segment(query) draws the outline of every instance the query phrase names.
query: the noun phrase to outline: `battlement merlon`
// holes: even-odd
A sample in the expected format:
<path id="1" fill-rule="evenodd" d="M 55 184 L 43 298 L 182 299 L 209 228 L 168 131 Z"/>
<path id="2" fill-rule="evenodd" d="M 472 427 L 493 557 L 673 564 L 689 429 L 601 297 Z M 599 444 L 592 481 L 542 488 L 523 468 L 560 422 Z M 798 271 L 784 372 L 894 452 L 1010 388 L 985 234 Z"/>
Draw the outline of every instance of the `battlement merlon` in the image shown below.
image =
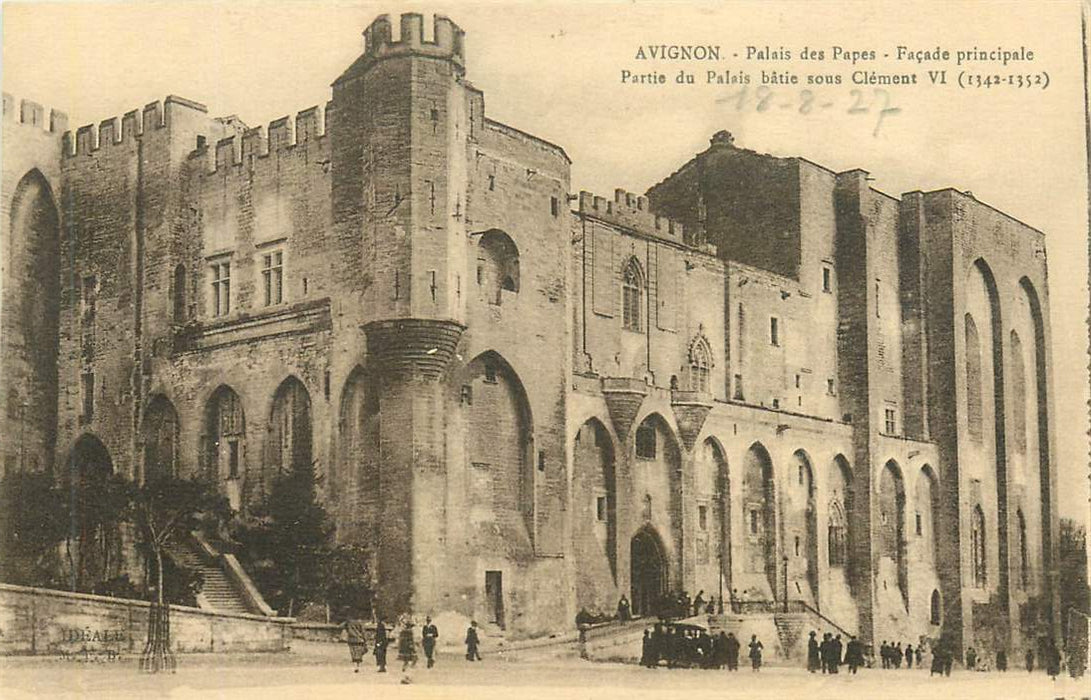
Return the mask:
<path id="1" fill-rule="evenodd" d="M 579 213 L 594 217 L 650 236 L 684 244 L 684 227 L 681 222 L 654 214 L 650 211 L 647 198 L 616 188 L 612 201 L 585 191 L 580 192 L 578 200 L 578 209 Z"/>
<path id="2" fill-rule="evenodd" d="M 157 101 L 145 105 L 142 110 L 131 110 L 121 117 L 119 130 L 117 116 L 100 121 L 96 130 L 94 123 L 80 126 L 73 135 L 70 131 L 64 133 L 63 155 L 67 158 L 83 155 L 90 155 L 103 148 L 131 142 L 137 137 L 158 129 L 169 129 L 180 109 L 207 114 L 207 106 L 175 95 L 169 95 L 161 102 Z"/>
<path id="3" fill-rule="evenodd" d="M 7 93 L 2 93 L 3 104 L 2 115 L 3 120 L 34 127 L 44 132 L 61 137 L 68 130 L 68 117 L 66 113 L 50 108 L 47 121 L 44 107 L 36 102 L 24 99 L 19 101 L 17 110 L 15 97 Z"/>
<path id="4" fill-rule="evenodd" d="M 378 61 L 392 57 L 414 55 L 445 59 L 464 69 L 465 53 L 465 32 L 448 17 L 438 14 L 433 17 L 433 38 L 426 41 L 424 34 L 424 17 L 418 13 L 403 13 L 400 17 L 399 33 L 395 40 L 390 19 L 388 14 L 378 15 L 364 31 L 364 52 L 334 83 L 335 85 L 354 78 Z"/>
<path id="5" fill-rule="evenodd" d="M 319 143 L 327 134 L 326 128 L 329 106 L 325 110 L 316 105 L 302 110 L 293 117 L 286 115 L 269 123 L 267 130 L 261 126 L 246 129 L 238 136 L 234 135 L 219 139 L 212 148 L 205 146 L 192 151 L 188 157 L 192 160 L 203 160 L 205 173 L 213 173 L 263 159 L 273 154 L 313 143 Z"/>

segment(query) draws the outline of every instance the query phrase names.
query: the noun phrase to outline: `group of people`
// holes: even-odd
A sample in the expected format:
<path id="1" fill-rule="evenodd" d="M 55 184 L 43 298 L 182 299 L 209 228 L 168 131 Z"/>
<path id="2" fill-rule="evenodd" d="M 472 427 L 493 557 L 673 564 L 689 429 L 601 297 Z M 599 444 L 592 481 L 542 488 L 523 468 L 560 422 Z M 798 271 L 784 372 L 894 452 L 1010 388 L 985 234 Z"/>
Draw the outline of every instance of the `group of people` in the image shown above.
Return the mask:
<path id="1" fill-rule="evenodd" d="M 342 625 L 343 635 L 348 645 L 355 672 L 359 673 L 359 668 L 368 650 L 367 623 L 361 619 L 349 619 Z M 405 616 L 402 620 L 396 638 L 397 660 L 402 662 L 402 673 L 415 666 L 418 660 L 416 635 L 412 618 Z M 394 627 L 388 628 L 381 619 L 376 623 L 372 648 L 378 673 L 386 673 L 388 648 L 395 640 L 393 635 Z M 429 615 L 422 627 L 420 635 L 420 645 L 425 655 L 427 668 L 433 668 L 435 664 L 435 651 L 440 632 Z M 466 656 L 467 661 L 481 661 L 477 622 L 472 620 L 465 636 Z"/>
<path id="2" fill-rule="evenodd" d="M 859 668 L 866 665 L 864 644 L 854 637 L 850 637 L 847 643 L 843 642 L 840 634 L 824 633 L 821 642 L 817 641 L 817 631 L 810 631 L 808 643 L 807 668 L 812 674 L 820 670 L 822 673 L 837 674 L 841 665 L 846 665 L 850 673 L 855 674 Z"/>
<path id="3" fill-rule="evenodd" d="M 721 631 L 718 635 L 711 635 L 700 627 L 657 623 L 652 630 L 645 629 L 642 644 L 641 666 L 654 668 L 665 662 L 668 668 L 687 667 L 736 671 L 738 667 L 741 644 L 734 634 Z M 753 634 L 748 646 L 752 669 L 756 671 L 761 667 L 763 643 Z"/>
<path id="4" fill-rule="evenodd" d="M 883 669 L 900 669 L 904 662 L 907 668 L 911 669 L 915 662 L 918 667 L 922 666 L 923 654 L 923 647 L 919 643 L 915 650 L 911 643 L 907 643 L 904 649 L 901 642 L 889 643 L 883 639 L 880 648 L 880 658 Z"/>

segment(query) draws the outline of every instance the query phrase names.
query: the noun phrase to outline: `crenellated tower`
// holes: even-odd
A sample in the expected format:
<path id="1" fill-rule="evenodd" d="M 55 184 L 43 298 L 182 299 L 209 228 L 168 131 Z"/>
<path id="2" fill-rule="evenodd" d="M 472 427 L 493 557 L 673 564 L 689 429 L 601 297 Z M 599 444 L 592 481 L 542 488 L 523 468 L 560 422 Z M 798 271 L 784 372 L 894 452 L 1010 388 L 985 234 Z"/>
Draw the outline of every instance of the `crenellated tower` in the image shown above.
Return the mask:
<path id="1" fill-rule="evenodd" d="M 436 16 L 431 37 L 426 38 L 421 14 L 403 14 L 397 38 L 387 15 L 377 17 L 365 31 L 365 52 L 334 82 L 330 114 L 333 219 L 342 249 L 358 251 L 358 258 L 346 262 L 345 275 L 361 275 L 366 282 L 361 322 L 367 337 L 367 362 L 380 392 L 380 471 L 373 513 L 363 514 L 371 526 L 367 537 L 377 552 L 380 606 L 387 612 L 399 612 L 420 604 L 416 593 L 431 587 L 418 579 L 429 574 L 422 553 L 442 535 L 434 510 L 442 507 L 445 491 L 443 390 L 439 381 L 453 355 L 464 327 L 463 271 L 467 269 L 465 216 L 466 200 L 466 144 L 469 100 L 464 85 L 463 31 L 448 19 Z"/>

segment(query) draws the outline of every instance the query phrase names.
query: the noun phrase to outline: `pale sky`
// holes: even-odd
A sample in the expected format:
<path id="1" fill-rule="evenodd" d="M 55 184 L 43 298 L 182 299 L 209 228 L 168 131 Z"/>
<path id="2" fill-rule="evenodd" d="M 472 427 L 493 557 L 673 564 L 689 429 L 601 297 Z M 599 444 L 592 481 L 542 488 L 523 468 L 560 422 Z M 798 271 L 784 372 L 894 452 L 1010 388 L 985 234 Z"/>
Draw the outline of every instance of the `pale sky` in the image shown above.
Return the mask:
<path id="1" fill-rule="evenodd" d="M 1025 3 L 795 3 L 658 4 L 650 3 L 499 3 L 177 2 L 168 3 L 3 4 L 3 90 L 69 112 L 72 128 L 122 114 L 171 93 L 205 103 L 213 115 L 236 114 L 253 127 L 330 99 L 329 84 L 362 50 L 361 30 L 379 13 L 415 12 L 447 14 L 466 31 L 467 78 L 484 91 L 487 115 L 563 146 L 573 161 L 571 187 L 610 196 L 615 186 L 641 193 L 706 147 L 713 132 L 727 128 L 741 146 L 782 156 L 800 155 L 836 171 L 859 167 L 869 171 L 877 188 L 890 194 L 955 186 L 1047 233 L 1061 516 L 1088 519 L 1087 193 L 1079 3 Z M 956 73 L 982 66 L 899 63 L 881 57 L 901 44 L 915 49 L 1029 48 L 1035 60 L 1002 67 L 991 64 L 985 74 L 1049 74 L 1048 89 L 959 89 Z M 815 100 L 809 113 L 800 113 L 804 85 L 775 89 L 767 110 L 755 109 L 761 68 L 808 73 L 841 73 L 846 83 L 812 88 Z M 889 87 L 890 105 L 902 111 L 885 117 L 877 135 L 874 88 L 848 83 L 852 69 L 918 74 L 919 85 Z M 710 64 L 634 60 L 637 46 L 651 44 L 719 44 L 722 62 Z M 738 109 L 738 88 L 703 84 L 706 70 L 748 71 L 753 77 L 743 110 Z M 749 46 L 790 49 L 794 60 L 764 65 L 732 58 Z M 829 60 L 833 46 L 877 52 L 879 61 L 854 65 Z M 664 72 L 667 86 L 623 85 L 621 70 Z M 796 58 L 804 46 L 823 48 L 827 59 L 823 64 Z M 682 87 L 672 82 L 680 67 L 693 68 L 698 84 Z M 947 68 L 947 87 L 931 87 L 926 71 Z M 867 113 L 848 114 L 858 88 Z"/>

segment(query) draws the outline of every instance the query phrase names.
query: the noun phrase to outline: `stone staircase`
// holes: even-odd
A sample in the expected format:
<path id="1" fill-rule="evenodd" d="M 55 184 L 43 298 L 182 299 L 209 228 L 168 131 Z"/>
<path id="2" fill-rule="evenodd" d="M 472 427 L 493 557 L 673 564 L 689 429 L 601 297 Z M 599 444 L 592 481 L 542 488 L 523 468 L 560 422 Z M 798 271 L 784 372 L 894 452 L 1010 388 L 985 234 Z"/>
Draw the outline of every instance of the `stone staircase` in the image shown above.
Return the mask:
<path id="1" fill-rule="evenodd" d="M 198 606 L 203 609 L 210 609 L 218 612 L 235 613 L 253 613 L 245 595 L 238 588 L 215 561 L 210 561 L 193 539 L 187 538 L 172 543 L 165 549 L 176 565 L 197 571 L 203 577 L 203 584 L 198 597 Z"/>

